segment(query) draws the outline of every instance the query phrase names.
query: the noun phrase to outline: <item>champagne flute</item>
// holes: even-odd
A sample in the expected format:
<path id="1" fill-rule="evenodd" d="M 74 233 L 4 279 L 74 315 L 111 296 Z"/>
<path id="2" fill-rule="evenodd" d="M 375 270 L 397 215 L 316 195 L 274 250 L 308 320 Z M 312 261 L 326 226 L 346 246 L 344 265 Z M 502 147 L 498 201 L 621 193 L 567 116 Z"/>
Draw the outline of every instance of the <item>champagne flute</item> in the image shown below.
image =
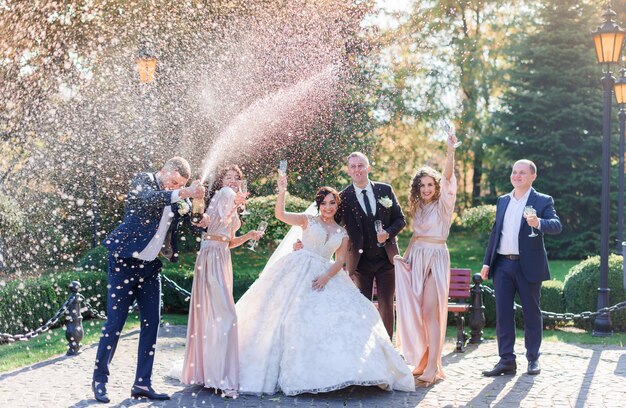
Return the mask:
<path id="1" fill-rule="evenodd" d="M 384 233 L 383 225 L 381 220 L 375 220 L 374 226 L 375 224 L 375 230 L 377 234 L 380 233 Z M 377 246 L 380 247 L 384 247 L 385 245 L 385 243 L 381 243 L 377 241 Z"/>
<path id="2" fill-rule="evenodd" d="M 265 232 L 266 229 L 268 225 L 269 224 L 265 221 L 261 221 L 259 224 L 258 229 L 256 229 L 260 232 Z M 251 239 L 250 244 L 248 247 L 249 250 L 256 252 L 255 248 L 258 242 L 257 240 L 252 240 Z"/>
<path id="3" fill-rule="evenodd" d="M 442 129 L 444 132 L 446 136 L 446 138 L 448 138 L 450 134 L 455 134 L 455 126 L 446 120 L 443 124 Z M 458 141 L 453 144 L 453 146 L 455 149 L 461 146 L 463 142 L 459 141 Z"/>
<path id="4" fill-rule="evenodd" d="M 244 179 L 239 181 L 239 188 L 242 193 L 246 194 L 248 190 L 247 189 L 247 180 Z M 242 203 L 241 207 L 243 211 L 241 213 L 242 216 L 250 215 L 251 214 L 247 209 L 246 205 Z"/>
<path id="5" fill-rule="evenodd" d="M 530 216 L 535 216 L 536 214 L 536 210 L 531 206 L 525 206 L 524 211 L 524 217 L 527 218 Z M 534 230 L 532 226 L 530 226 L 531 230 L 531 234 L 527 235 L 530 237 L 537 237 L 538 235 Z"/>
<path id="6" fill-rule="evenodd" d="M 287 165 L 287 161 L 285 160 L 280 160 L 278 169 L 280 177 L 284 177 L 286 175 Z"/>

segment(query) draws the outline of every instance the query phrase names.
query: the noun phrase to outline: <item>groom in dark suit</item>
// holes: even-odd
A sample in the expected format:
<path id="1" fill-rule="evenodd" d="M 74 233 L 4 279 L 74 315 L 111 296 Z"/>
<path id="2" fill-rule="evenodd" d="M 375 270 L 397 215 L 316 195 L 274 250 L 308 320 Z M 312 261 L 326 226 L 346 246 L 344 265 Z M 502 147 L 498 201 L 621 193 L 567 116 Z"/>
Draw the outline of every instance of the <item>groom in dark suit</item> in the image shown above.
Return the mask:
<path id="1" fill-rule="evenodd" d="M 528 363 L 527 374 L 532 375 L 540 374 L 539 349 L 541 344 L 543 325 L 540 307 L 540 294 L 542 281 L 551 279 L 544 242 L 544 234 L 560 234 L 562 227 L 551 196 L 539 193 L 531 186 L 537 176 L 537 167 L 531 160 L 519 160 L 514 164 L 510 177 L 514 190 L 510 193 L 499 197 L 497 202 L 496 219 L 489 240 L 481 272 L 483 279 L 493 278 L 496 301 L 496 331 L 500 360 L 492 370 L 483 372 L 483 376 L 497 376 L 505 374 L 515 374 L 517 367 L 514 351 L 515 335 L 515 318 L 514 301 L 516 293 L 519 294 L 523 309 L 526 356 Z M 524 208 L 532 206 L 536 214 L 525 213 Z M 537 235 L 531 237 L 533 230 Z"/>
<path id="2" fill-rule="evenodd" d="M 363 295 L 372 301 L 374 278 L 377 286 L 379 314 L 391 339 L 393 334 L 394 318 L 393 302 L 395 290 L 395 279 L 393 257 L 399 253 L 396 236 L 406 225 L 405 218 L 391 186 L 383 183 L 370 181 L 368 175 L 370 171 L 369 160 L 363 153 L 353 152 L 348 157 L 348 171 L 353 183 L 340 193 L 341 205 L 338 215 L 349 236 L 349 245 L 346 265 L 348 272 Z M 381 220 L 383 231 L 377 234 L 375 227 L 375 220 Z"/>
<path id="3" fill-rule="evenodd" d="M 158 258 L 159 252 L 175 263 L 177 259 L 176 236 L 179 218 L 189 209 L 186 198 L 203 198 L 205 192 L 199 180 L 193 182 L 190 187 L 185 187 L 191 172 L 188 162 L 179 156 L 168 160 L 158 173 L 139 173 L 133 178 L 127 200 L 123 222 L 105 238 L 103 245 L 109 250 L 108 268 L 107 319 L 104 325 L 97 352 L 92 387 L 95 398 L 101 402 L 109 402 L 106 386 L 109 375 L 109 364 L 112 359 L 132 302 L 135 298 L 139 307 L 141 324 L 136 375 L 135 381 L 131 389 L 131 396 L 136 398 L 143 397 L 160 400 L 170 399 L 168 395 L 156 393 L 150 384 L 160 317 L 161 282 L 160 273 L 163 264 Z"/>

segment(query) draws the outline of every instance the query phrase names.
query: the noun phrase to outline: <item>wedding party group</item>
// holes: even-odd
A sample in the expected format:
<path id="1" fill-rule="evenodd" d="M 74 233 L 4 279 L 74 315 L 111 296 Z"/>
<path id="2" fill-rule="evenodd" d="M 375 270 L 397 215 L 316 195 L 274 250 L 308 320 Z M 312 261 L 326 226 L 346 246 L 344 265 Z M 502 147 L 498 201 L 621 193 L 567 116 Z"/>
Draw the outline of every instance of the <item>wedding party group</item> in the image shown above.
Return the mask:
<path id="1" fill-rule="evenodd" d="M 396 239 L 407 223 L 391 185 L 371 180 L 368 156 L 356 151 L 347 156 L 347 172 L 353 182 L 340 192 L 331 187 L 320 187 L 310 208 L 300 214 L 284 210 L 288 184 L 284 166 L 278 173 L 275 217 L 292 227 L 255 281 L 236 304 L 233 295 L 233 271 L 230 249 L 263 238 L 262 228 L 237 235 L 248 194 L 242 186 L 244 175 L 236 164 L 221 168 L 208 192 L 198 179 L 187 186 L 192 172 L 187 161 L 177 156 L 167 161 L 157 173 L 139 173 L 132 180 L 123 221 L 102 243 L 109 250 L 107 315 L 97 351 L 92 387 L 96 401 L 108 402 L 109 367 L 132 302 L 138 301 L 141 325 L 136 374 L 130 397 L 167 400 L 169 395 L 155 391 L 151 382 L 160 318 L 162 256 L 176 262 L 179 223 L 190 215 L 190 199 L 205 201 L 205 212 L 192 220 L 202 238 L 195 265 L 184 354 L 167 375 L 187 384 L 197 384 L 220 393 L 223 398 L 236 398 L 240 395 L 324 393 L 352 386 L 376 386 L 389 391 L 412 392 L 418 387 L 428 387 L 445 378 L 442 361 L 447 321 L 450 256 L 446 245 L 454 213 L 457 190 L 453 156 L 459 143 L 453 131 L 446 138 L 447 154 L 442 173 L 426 165 L 418 170 L 410 183 L 408 208 L 412 216 L 412 237 L 402 257 Z M 514 300 L 517 292 L 523 305 L 528 374 L 540 373 L 539 352 L 543 328 L 539 306 L 541 282 L 550 278 L 543 234 L 558 234 L 562 228 L 552 198 L 531 188 L 538 171 L 533 161 L 519 160 L 513 165 L 510 180 L 514 190 L 498 199 L 496 217 L 487 248 L 481 274 L 494 280 L 497 308 L 497 334 L 500 362 L 486 376 L 516 374 Z M 377 307 L 372 301 L 375 287 Z"/>

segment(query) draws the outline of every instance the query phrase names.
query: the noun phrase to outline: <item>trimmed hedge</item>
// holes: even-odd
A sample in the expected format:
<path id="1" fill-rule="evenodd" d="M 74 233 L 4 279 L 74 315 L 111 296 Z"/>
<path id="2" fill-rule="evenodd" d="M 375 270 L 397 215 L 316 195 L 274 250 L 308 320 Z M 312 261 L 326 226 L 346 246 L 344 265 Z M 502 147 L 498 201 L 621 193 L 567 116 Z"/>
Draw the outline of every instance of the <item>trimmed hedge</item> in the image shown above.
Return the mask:
<path id="1" fill-rule="evenodd" d="M 14 334 L 22 334 L 39 327 L 53 316 L 70 295 L 69 284 L 76 279 L 81 285 L 81 292 L 88 302 L 99 311 L 106 312 L 107 277 L 104 269 L 95 269 L 84 271 L 65 272 L 51 276 L 44 276 L 37 278 L 30 278 L 10 282 L 0 288 L 0 332 Z M 174 281 L 181 287 L 191 291 L 193 280 L 193 266 L 179 266 L 175 264 L 164 264 L 163 274 Z M 164 312 L 188 312 L 189 302 L 185 297 L 164 283 L 162 287 L 163 293 Z M 258 272 L 247 270 L 240 271 L 234 269 L 234 296 L 237 301 L 258 276 Z M 63 317 L 59 322 L 63 324 Z"/>
<path id="2" fill-rule="evenodd" d="M 564 286 L 564 292 L 565 304 L 567 312 L 578 313 L 585 311 L 593 311 L 597 310 L 597 304 L 599 281 L 600 259 L 598 255 L 585 260 L 571 268 L 565 279 Z M 626 300 L 626 291 L 623 286 L 623 258 L 619 255 L 610 255 L 609 260 L 608 285 L 610 290 L 609 295 L 609 306 L 617 303 Z M 622 310 L 611 314 L 611 319 L 614 331 L 626 332 L 626 310 Z M 593 321 L 577 321 L 576 325 L 587 330 L 591 330 L 593 326 Z"/>
<path id="3" fill-rule="evenodd" d="M 544 281 L 541 290 L 541 298 L 540 302 L 542 310 L 552 312 L 561 313 L 565 312 L 564 293 L 564 286 L 562 282 L 556 280 Z M 483 298 L 486 326 L 495 328 L 496 322 L 495 300 L 489 293 L 484 293 Z M 524 327 L 523 320 L 523 314 L 521 310 L 515 312 L 516 327 L 521 329 Z M 493 280 L 483 281 L 483 285 L 493 289 Z M 556 325 L 554 321 L 544 320 L 544 326 L 548 326 L 552 327 Z M 514 302 L 521 304 L 518 294 Z"/>
<path id="4" fill-rule="evenodd" d="M 265 221 L 269 223 L 264 236 L 259 242 L 259 248 L 269 247 L 272 248 L 278 245 L 291 227 L 274 217 L 274 211 L 277 195 L 267 195 L 269 196 L 253 197 L 247 200 L 247 207 L 251 214 L 242 218 L 243 224 L 240 233 L 244 234 L 249 231 L 257 228 L 260 222 Z M 292 212 L 304 212 L 312 202 L 295 196 L 287 195 L 285 206 L 287 211 Z"/>
<path id="5" fill-rule="evenodd" d="M 496 209 L 496 205 L 482 205 L 470 208 L 464 211 L 461 221 L 462 225 L 469 230 L 480 233 L 487 234 L 491 231 L 495 221 Z"/>
<path id="6" fill-rule="evenodd" d="M 21 334 L 37 328 L 52 317 L 70 295 L 69 284 L 74 280 L 78 280 L 81 284 L 81 292 L 93 306 L 100 310 L 105 310 L 106 288 L 107 282 L 105 273 L 99 272 L 67 272 L 49 276 L 12 281 L 0 288 L 0 331 L 15 334 Z M 64 320 L 62 318 L 58 321 L 62 324 Z"/>

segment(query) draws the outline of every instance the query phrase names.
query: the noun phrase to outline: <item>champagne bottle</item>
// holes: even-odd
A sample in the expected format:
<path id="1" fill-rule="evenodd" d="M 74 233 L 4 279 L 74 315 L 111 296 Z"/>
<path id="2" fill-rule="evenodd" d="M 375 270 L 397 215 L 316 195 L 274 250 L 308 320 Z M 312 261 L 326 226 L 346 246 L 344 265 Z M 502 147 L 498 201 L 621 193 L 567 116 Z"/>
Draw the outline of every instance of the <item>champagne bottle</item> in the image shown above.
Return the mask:
<path id="1" fill-rule="evenodd" d="M 195 224 L 199 223 L 202 220 L 205 209 L 205 205 L 204 198 L 193 198 L 192 201 L 191 218 L 191 222 Z"/>

